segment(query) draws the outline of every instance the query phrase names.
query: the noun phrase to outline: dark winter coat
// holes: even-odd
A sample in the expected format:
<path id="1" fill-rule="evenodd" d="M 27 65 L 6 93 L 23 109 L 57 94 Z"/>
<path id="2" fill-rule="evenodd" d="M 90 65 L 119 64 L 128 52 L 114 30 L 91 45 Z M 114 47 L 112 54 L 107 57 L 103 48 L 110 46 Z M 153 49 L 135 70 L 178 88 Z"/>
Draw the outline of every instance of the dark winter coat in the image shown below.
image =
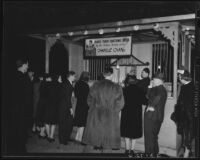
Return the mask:
<path id="1" fill-rule="evenodd" d="M 142 90 L 135 84 L 130 84 L 128 87 L 124 88 L 124 95 L 125 105 L 123 109 L 122 108 L 121 123 L 121 136 L 135 139 L 133 138 L 138 138 L 142 137 L 142 103 L 144 99 L 144 96 Z"/>
<path id="2" fill-rule="evenodd" d="M 160 86 L 153 87 L 149 89 L 147 95 L 148 101 L 148 105 L 154 108 L 156 110 L 154 111 L 148 111 L 148 114 L 146 114 L 149 118 L 155 121 L 162 122 L 163 122 L 164 116 L 164 111 L 167 98 L 167 92 L 164 86 L 162 85 L 158 85 Z"/>
<path id="3" fill-rule="evenodd" d="M 176 107 L 175 105 L 174 120 L 177 125 L 178 133 L 181 134 L 182 134 L 183 130 L 183 127 L 188 129 L 189 133 L 190 131 L 192 136 L 193 132 L 192 134 L 193 131 L 194 117 L 193 118 L 194 109 L 192 105 L 193 103 L 193 96 L 194 86 L 192 82 L 189 83 L 185 85 L 182 85 L 181 88 L 177 103 Z"/>
<path id="4" fill-rule="evenodd" d="M 22 72 L 17 71 L 16 74 L 13 79 L 12 86 L 10 101 L 11 101 L 12 105 L 10 105 L 8 118 L 9 120 L 9 134 L 8 132 L 9 140 L 11 142 L 8 142 L 9 148 L 15 152 L 25 152 L 25 146 L 28 136 L 28 129 L 30 126 L 32 115 L 32 104 L 31 106 L 32 98 L 32 90 L 31 86 L 32 86 L 29 78 L 27 74 L 23 74 Z"/>
<path id="5" fill-rule="evenodd" d="M 148 77 L 146 78 L 144 78 L 140 80 L 139 81 L 137 84 L 141 89 L 143 93 L 143 95 L 145 98 L 147 93 L 148 87 L 150 84 L 150 78 Z M 146 105 L 148 105 L 148 99 L 146 98 L 143 99 L 143 104 Z"/>
<path id="6" fill-rule="evenodd" d="M 70 112 L 70 110 L 72 107 L 71 97 L 72 98 L 73 87 L 69 81 L 67 80 L 61 84 L 60 98 L 59 113 L 59 142 L 65 144 L 69 141 L 73 126 L 73 118 Z"/>
<path id="7" fill-rule="evenodd" d="M 38 104 L 40 96 L 40 87 L 41 81 L 37 81 L 39 82 L 34 82 L 33 85 L 33 115 L 34 121 L 36 119 L 36 115 L 38 107 Z"/>
<path id="8" fill-rule="evenodd" d="M 47 106 L 45 107 L 45 111 L 44 122 L 47 124 L 57 124 L 58 120 L 58 115 L 59 107 L 60 95 L 59 97 L 60 91 L 59 85 L 61 85 L 56 81 L 51 81 L 53 82 L 48 82 L 46 85 L 46 92 L 47 102 Z"/>
<path id="9" fill-rule="evenodd" d="M 88 111 L 89 107 L 87 103 L 87 99 L 89 92 L 89 84 L 88 86 L 87 82 L 83 81 L 78 81 L 75 86 L 75 96 L 77 99 L 76 109 L 75 110 L 74 125 L 80 127 L 84 127 L 86 124 Z"/>
<path id="10" fill-rule="evenodd" d="M 119 113 L 124 106 L 124 100 L 122 88 L 118 85 L 109 80 L 101 80 L 103 81 L 96 82 L 91 88 L 88 96 L 88 100 L 87 101 L 90 108 L 89 109 L 87 121 L 83 137 L 83 142 L 90 145 L 97 146 L 101 146 L 104 148 L 120 148 L 121 144 L 120 125 Z"/>

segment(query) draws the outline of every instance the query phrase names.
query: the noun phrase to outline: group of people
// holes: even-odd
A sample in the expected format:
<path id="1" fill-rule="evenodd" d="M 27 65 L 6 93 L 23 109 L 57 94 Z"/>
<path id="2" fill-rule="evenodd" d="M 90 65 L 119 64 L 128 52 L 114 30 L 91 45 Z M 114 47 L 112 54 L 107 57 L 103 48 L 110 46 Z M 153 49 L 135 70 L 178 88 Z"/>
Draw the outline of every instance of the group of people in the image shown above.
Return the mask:
<path id="1" fill-rule="evenodd" d="M 121 145 L 121 137 L 125 137 L 125 153 L 129 156 L 133 156 L 135 147 L 136 139 L 140 138 L 143 134 L 142 109 L 142 105 L 146 106 L 144 114 L 144 131 L 145 153 L 157 155 L 159 153 L 158 140 L 158 136 L 164 117 L 164 110 L 167 98 L 167 92 L 164 86 L 164 76 L 161 72 L 156 73 L 151 82 L 149 75 L 151 71 L 147 68 L 143 68 L 141 75 L 142 79 L 137 79 L 135 74 L 129 73 L 126 78 L 123 86 L 117 84 L 112 81 L 112 69 L 107 69 L 103 74 L 103 79 L 96 81 L 91 87 L 89 84 L 90 76 L 89 72 L 83 71 L 78 81 L 76 81 L 76 75 L 74 71 L 69 71 L 66 76 L 61 77 L 57 75 L 33 76 L 33 78 L 28 77 L 28 61 L 19 60 L 17 63 L 17 75 L 15 83 L 15 99 L 11 115 L 12 119 L 10 125 L 12 129 L 15 141 L 14 143 L 18 149 L 17 153 L 26 153 L 25 145 L 28 137 L 27 131 L 31 124 L 33 132 L 38 133 L 39 137 L 47 139 L 50 143 L 56 141 L 54 136 L 56 125 L 58 125 L 58 137 L 60 144 L 68 145 L 72 131 L 74 125 L 77 127 L 77 133 L 75 139 L 85 145 L 83 152 L 88 152 L 92 147 L 102 150 L 107 148 L 112 149 L 120 149 Z M 76 97 L 77 101 L 75 109 L 75 114 L 72 105 L 72 97 Z M 31 92 L 33 97 L 29 96 Z M 32 122 L 30 118 L 32 116 Z"/>

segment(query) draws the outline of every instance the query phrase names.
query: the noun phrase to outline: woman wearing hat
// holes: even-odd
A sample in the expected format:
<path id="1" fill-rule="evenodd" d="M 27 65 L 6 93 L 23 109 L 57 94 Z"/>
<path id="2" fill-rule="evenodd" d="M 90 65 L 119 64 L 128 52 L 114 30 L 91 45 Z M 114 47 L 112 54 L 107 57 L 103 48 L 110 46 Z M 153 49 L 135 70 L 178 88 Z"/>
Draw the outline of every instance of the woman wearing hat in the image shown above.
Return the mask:
<path id="1" fill-rule="evenodd" d="M 136 139 L 142 137 L 142 104 L 144 97 L 142 90 L 137 84 L 138 80 L 137 80 L 135 75 L 127 75 L 125 83 L 126 82 L 127 83 L 123 91 L 125 103 L 123 110 L 122 108 L 121 123 L 121 136 L 124 137 L 125 137 L 125 154 L 128 154 L 128 156 L 133 156 L 134 152 L 135 142 L 136 144 Z"/>

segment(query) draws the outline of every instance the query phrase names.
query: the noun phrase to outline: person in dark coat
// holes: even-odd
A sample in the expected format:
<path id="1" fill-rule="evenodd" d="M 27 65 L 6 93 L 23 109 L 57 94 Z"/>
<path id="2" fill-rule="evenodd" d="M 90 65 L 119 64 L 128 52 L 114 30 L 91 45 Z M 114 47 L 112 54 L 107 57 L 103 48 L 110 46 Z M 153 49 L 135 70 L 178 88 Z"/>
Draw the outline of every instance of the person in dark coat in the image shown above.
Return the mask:
<path id="1" fill-rule="evenodd" d="M 121 146 L 120 123 L 120 119 L 119 114 L 121 110 L 124 106 L 124 101 L 123 92 L 121 86 L 118 85 L 111 81 L 113 75 L 109 72 L 105 72 L 104 77 L 106 78 L 105 79 L 97 82 L 93 84 L 93 85 L 90 89 L 87 101 L 89 106 L 89 108 L 86 126 L 84 132 L 82 142 L 86 144 L 86 147 L 84 148 L 84 152 L 88 152 L 88 149 L 94 146 L 111 149 L 119 149 Z"/>
<path id="2" fill-rule="evenodd" d="M 163 74 L 158 72 L 155 75 L 152 82 L 152 88 L 149 88 L 147 95 L 148 101 L 148 105 L 145 111 L 144 116 L 144 133 L 145 149 L 145 153 L 155 155 L 159 153 L 158 139 L 158 135 L 164 118 L 164 110 L 167 98 L 167 92 L 163 84 L 164 82 L 164 76 Z"/>
<path id="3" fill-rule="evenodd" d="M 149 76 L 150 72 L 149 68 L 144 68 L 141 73 L 141 78 L 143 79 L 139 80 L 138 85 L 142 90 L 143 91 L 143 95 L 145 98 L 147 93 L 148 87 L 150 84 L 150 80 Z M 147 98 L 146 97 L 143 102 L 143 105 L 149 105 L 147 104 L 148 102 Z"/>
<path id="4" fill-rule="evenodd" d="M 34 75 L 33 82 L 33 123 L 32 132 L 35 133 L 39 132 L 40 130 L 38 126 L 36 124 L 36 115 L 38 108 L 38 104 L 40 96 L 40 89 L 41 81 L 38 75 Z"/>
<path id="5" fill-rule="evenodd" d="M 180 148 L 184 148 L 185 153 L 184 151 L 183 157 L 186 158 L 190 156 L 191 150 L 191 144 L 194 137 L 194 118 L 193 114 L 194 110 L 192 103 L 193 105 L 193 99 L 194 85 L 192 81 L 192 79 L 189 72 L 186 70 L 184 70 L 183 74 L 180 74 L 180 79 L 179 79 L 182 84 L 176 107 L 177 107 L 176 110 L 175 121 L 177 125 L 179 135 L 180 133 L 182 138 L 182 143 L 180 147 Z"/>
<path id="6" fill-rule="evenodd" d="M 31 87 L 30 83 L 31 83 L 27 73 L 28 67 L 28 61 L 25 59 L 21 59 L 17 61 L 17 71 L 14 79 L 13 80 L 11 93 L 13 94 L 12 97 L 12 105 L 10 111 L 10 115 L 9 115 L 11 122 L 9 125 L 10 129 L 10 136 L 8 144 L 9 145 L 8 152 L 8 153 L 18 155 L 22 155 L 26 153 L 26 145 L 25 147 L 28 137 L 28 129 L 30 122 L 30 117 L 32 117 L 31 112 L 32 109 L 31 102 L 32 97 L 31 92 Z"/>
<path id="7" fill-rule="evenodd" d="M 59 142 L 62 144 L 67 145 L 68 142 L 70 138 L 71 132 L 72 134 L 73 122 L 73 112 L 71 98 L 72 98 L 72 94 L 73 90 L 74 90 L 72 84 L 74 80 L 75 82 L 75 72 L 73 71 L 69 71 L 67 75 L 67 80 L 63 80 L 63 82 L 62 87 L 60 92 L 61 92 L 59 111 Z"/>
<path id="8" fill-rule="evenodd" d="M 85 125 L 86 125 L 87 118 L 88 112 L 89 107 L 87 103 L 87 99 L 89 92 L 89 87 L 88 83 L 89 79 L 89 72 L 82 72 L 82 73 L 79 80 L 75 85 L 75 89 L 74 91 L 76 99 L 77 97 L 77 102 L 75 112 L 74 122 L 74 126 L 77 126 L 78 128 L 76 138 L 75 138 L 76 140 L 81 142 L 82 141 L 82 137 Z"/>
<path id="9" fill-rule="evenodd" d="M 58 123 L 58 112 L 60 97 L 57 95 L 59 95 L 59 86 L 58 77 L 60 76 L 54 75 L 53 76 L 48 78 L 47 89 L 46 93 L 47 93 L 46 97 L 47 95 L 48 104 L 45 108 L 45 112 L 44 119 L 45 127 L 47 135 L 47 139 L 50 143 L 55 141 L 54 136 L 56 124 Z M 57 96 L 55 96 L 56 94 Z"/>
<path id="10" fill-rule="evenodd" d="M 36 127 L 37 125 L 40 129 L 39 138 L 43 138 L 44 140 L 46 137 L 45 124 L 44 120 L 45 122 L 45 112 L 47 107 L 48 109 L 48 103 L 49 105 L 48 99 L 49 101 L 48 97 L 48 93 L 49 95 L 48 90 L 49 82 L 47 82 L 47 80 L 49 76 L 50 75 L 46 74 L 42 77 L 41 77 L 40 94 L 39 100 L 38 103 L 38 107 L 36 113 Z"/>
<path id="11" fill-rule="evenodd" d="M 135 75 L 128 75 L 127 78 L 127 84 L 123 91 L 124 95 L 125 104 L 123 110 L 122 108 L 121 121 L 121 136 L 124 137 L 125 137 L 125 153 L 130 155 L 131 157 L 134 153 L 134 149 L 136 140 L 135 139 L 142 137 L 142 104 L 144 97 L 142 90 L 137 86 L 137 84 L 138 80 L 137 80 Z"/>

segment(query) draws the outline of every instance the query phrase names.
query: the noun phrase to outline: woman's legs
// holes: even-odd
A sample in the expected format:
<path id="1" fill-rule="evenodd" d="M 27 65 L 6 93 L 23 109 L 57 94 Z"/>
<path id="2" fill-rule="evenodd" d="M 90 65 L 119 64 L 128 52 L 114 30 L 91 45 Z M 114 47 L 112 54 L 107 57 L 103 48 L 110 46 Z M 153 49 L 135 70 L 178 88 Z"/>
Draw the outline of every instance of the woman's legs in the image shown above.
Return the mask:
<path id="1" fill-rule="evenodd" d="M 34 123 L 32 128 L 32 132 L 36 132 L 36 124 Z"/>
<path id="2" fill-rule="evenodd" d="M 40 128 L 40 134 L 39 135 L 43 137 L 45 137 L 45 127 L 44 126 Z"/>
<path id="3" fill-rule="evenodd" d="M 84 131 L 84 127 L 80 127 L 79 130 L 79 140 L 82 141 L 83 131 Z"/>
<path id="4" fill-rule="evenodd" d="M 50 136 L 50 125 L 49 124 L 45 124 L 45 127 L 48 139 Z"/>
<path id="5" fill-rule="evenodd" d="M 75 137 L 76 140 L 81 142 L 82 140 L 83 133 L 84 129 L 84 127 L 78 127 L 77 130 L 76 139 Z"/>
<path id="6" fill-rule="evenodd" d="M 125 150 L 130 150 L 131 148 L 131 142 L 130 138 L 125 138 Z"/>
<path id="7" fill-rule="evenodd" d="M 54 135 L 56 126 L 54 123 L 52 126 L 51 124 L 50 131 L 50 136 L 49 137 L 53 139 L 54 139 Z"/>
<path id="8" fill-rule="evenodd" d="M 136 141 L 135 139 L 131 139 L 131 150 L 135 151 L 134 150 Z"/>

